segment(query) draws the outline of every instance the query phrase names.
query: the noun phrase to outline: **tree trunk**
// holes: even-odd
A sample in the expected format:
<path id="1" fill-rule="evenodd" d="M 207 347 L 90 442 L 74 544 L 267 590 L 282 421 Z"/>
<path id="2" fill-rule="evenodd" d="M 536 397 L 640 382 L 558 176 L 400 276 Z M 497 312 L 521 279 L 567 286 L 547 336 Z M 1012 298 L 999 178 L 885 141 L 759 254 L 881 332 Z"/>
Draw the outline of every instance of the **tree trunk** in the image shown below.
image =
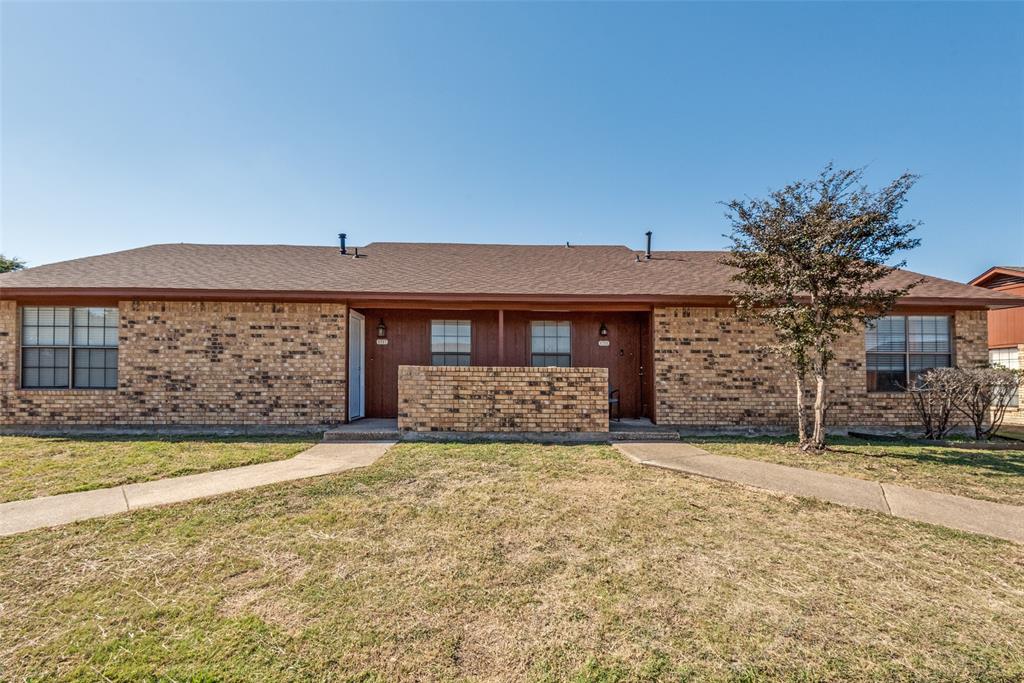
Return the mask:
<path id="1" fill-rule="evenodd" d="M 796 404 L 798 427 L 798 443 L 802 447 L 807 446 L 807 433 L 806 414 L 804 406 L 804 375 L 798 374 L 796 378 Z"/>
<path id="2" fill-rule="evenodd" d="M 816 391 L 814 407 L 814 427 L 810 447 L 816 450 L 821 450 L 825 448 L 825 395 L 826 379 L 823 373 L 815 372 L 816 386 Z"/>

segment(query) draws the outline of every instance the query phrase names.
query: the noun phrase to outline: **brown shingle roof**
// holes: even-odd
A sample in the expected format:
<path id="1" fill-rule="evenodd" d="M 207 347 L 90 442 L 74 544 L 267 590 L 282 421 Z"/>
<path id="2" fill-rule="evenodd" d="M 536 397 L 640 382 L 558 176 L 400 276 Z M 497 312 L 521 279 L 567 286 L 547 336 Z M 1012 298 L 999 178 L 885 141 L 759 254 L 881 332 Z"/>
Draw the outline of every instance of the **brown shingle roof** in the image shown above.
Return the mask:
<path id="1" fill-rule="evenodd" d="M 710 251 L 655 252 L 651 261 L 624 246 L 549 246 L 399 243 L 373 243 L 359 249 L 360 259 L 341 255 L 336 247 L 273 245 L 226 245 L 162 244 L 46 265 L 0 276 L 0 296 L 12 291 L 59 289 L 92 290 L 220 290 L 264 292 L 315 292 L 360 295 L 445 295 L 518 296 L 649 298 L 723 297 L 733 286 L 729 279 L 733 271 L 719 263 L 724 252 Z M 956 300 L 977 305 L 1008 303 L 1018 298 L 981 288 L 898 270 L 887 279 L 889 284 L 904 285 L 924 277 L 924 281 L 911 292 L 914 299 Z"/>

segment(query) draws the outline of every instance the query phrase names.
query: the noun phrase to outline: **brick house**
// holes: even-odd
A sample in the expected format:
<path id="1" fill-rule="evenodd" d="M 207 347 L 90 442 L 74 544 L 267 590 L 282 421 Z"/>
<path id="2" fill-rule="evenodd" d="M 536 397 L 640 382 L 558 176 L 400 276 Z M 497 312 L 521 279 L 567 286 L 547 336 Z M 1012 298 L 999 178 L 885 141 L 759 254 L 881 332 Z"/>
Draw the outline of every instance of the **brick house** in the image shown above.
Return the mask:
<path id="1" fill-rule="evenodd" d="M 460 431 L 606 431 L 610 394 L 620 416 L 694 428 L 787 428 L 794 423 L 791 377 L 783 362 L 760 348 L 772 338 L 770 330 L 738 319 L 729 297 L 731 271 L 720 264 L 721 252 L 637 252 L 622 246 L 551 246 L 377 243 L 357 248 L 168 244 L 73 260 L 0 275 L 0 426 L 331 425 L 366 417 L 398 418 L 401 429 Z M 901 388 L 927 367 L 985 363 L 988 353 L 986 310 L 1013 302 L 1012 295 L 898 270 L 888 277 L 893 285 L 924 279 L 887 319 L 841 342 L 831 384 L 830 422 L 835 425 L 896 427 L 913 423 L 911 406 Z"/>
<path id="2" fill-rule="evenodd" d="M 988 345 L 990 362 L 1012 368 L 1024 368 L 1024 297 L 1017 307 L 1003 308 L 988 311 Z M 1022 297 L 1024 296 L 1024 266 L 994 266 L 972 280 L 969 284 Z M 1006 414 L 1004 424 L 1024 425 L 1024 407 L 1022 407 L 1022 395 L 1011 397 L 1011 405 Z"/>

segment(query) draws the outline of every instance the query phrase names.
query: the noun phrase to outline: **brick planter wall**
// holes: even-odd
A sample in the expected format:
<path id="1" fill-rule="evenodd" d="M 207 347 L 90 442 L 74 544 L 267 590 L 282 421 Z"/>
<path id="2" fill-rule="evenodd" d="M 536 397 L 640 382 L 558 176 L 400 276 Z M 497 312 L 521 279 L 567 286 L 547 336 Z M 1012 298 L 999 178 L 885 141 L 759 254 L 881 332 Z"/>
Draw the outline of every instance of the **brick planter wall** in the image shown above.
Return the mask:
<path id="1" fill-rule="evenodd" d="M 346 307 L 342 304 L 310 304 L 163 302 L 120 301 L 119 384 L 117 390 L 18 389 L 19 337 L 15 301 L 0 301 L 0 425 L 307 425 L 344 422 L 346 389 L 344 358 Z"/>
<path id="2" fill-rule="evenodd" d="M 398 428 L 403 431 L 505 432 L 603 432 L 608 430 L 608 371 L 604 368 L 459 367 L 399 366 L 399 389 Z"/>
<path id="3" fill-rule="evenodd" d="M 770 328 L 740 320 L 733 308 L 656 308 L 653 314 L 656 415 L 658 423 L 697 427 L 796 427 L 792 374 L 783 358 L 758 350 L 773 340 Z M 865 340 L 862 333 L 841 339 L 831 368 L 829 425 L 894 427 L 917 426 L 910 397 L 900 393 L 869 393 L 867 389 Z M 985 311 L 957 311 L 954 318 L 954 363 L 966 367 L 987 364 L 987 320 Z"/>

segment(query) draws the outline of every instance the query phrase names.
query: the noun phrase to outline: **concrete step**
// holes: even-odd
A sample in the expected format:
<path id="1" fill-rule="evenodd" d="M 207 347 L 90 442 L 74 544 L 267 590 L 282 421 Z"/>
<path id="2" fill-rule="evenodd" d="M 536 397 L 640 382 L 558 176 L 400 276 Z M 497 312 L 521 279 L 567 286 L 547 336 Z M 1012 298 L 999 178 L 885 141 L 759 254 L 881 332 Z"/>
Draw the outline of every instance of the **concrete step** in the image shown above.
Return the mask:
<path id="1" fill-rule="evenodd" d="M 349 428 L 328 430 L 324 433 L 323 442 L 379 441 L 495 441 L 557 443 L 587 443 L 615 441 L 678 442 L 680 438 L 677 432 L 662 430 L 600 432 L 568 432 L 530 433 L 516 432 L 501 433 L 495 432 L 411 432 L 401 433 L 396 430 L 379 429 L 375 430 L 355 430 Z"/>
<path id="2" fill-rule="evenodd" d="M 640 420 L 625 420 L 610 423 L 611 432 L 555 432 L 545 433 L 523 432 L 399 432 L 396 419 L 366 418 L 345 424 L 337 425 L 324 432 L 323 440 L 327 442 L 376 441 L 500 441 L 554 443 L 588 443 L 618 441 L 678 441 L 680 437 L 677 429 Z"/>
<path id="3" fill-rule="evenodd" d="M 347 429 L 343 430 L 337 429 L 332 429 L 324 432 L 323 441 L 328 442 L 378 441 L 398 441 L 401 435 L 397 429 L 377 429 L 359 430 Z"/>
<path id="4" fill-rule="evenodd" d="M 680 435 L 678 431 L 665 429 L 647 429 L 635 431 L 612 431 L 608 433 L 608 441 L 639 441 L 662 442 L 676 442 L 680 441 Z"/>

